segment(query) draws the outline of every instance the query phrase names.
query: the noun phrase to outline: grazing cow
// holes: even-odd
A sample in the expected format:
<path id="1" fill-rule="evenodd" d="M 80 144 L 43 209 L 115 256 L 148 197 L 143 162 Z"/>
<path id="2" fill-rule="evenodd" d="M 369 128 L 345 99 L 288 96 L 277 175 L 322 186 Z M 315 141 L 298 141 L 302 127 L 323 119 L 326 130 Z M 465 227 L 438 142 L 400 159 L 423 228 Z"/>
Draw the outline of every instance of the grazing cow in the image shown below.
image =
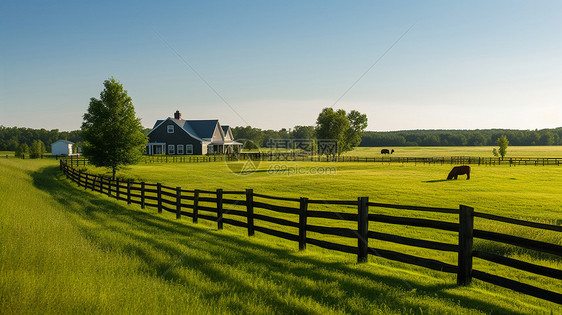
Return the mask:
<path id="1" fill-rule="evenodd" d="M 382 149 L 381 152 L 381 154 L 390 154 L 390 153 L 389 149 Z"/>
<path id="2" fill-rule="evenodd" d="M 467 180 L 471 179 L 470 178 L 470 174 L 471 170 L 470 166 L 455 166 L 450 172 L 447 177 L 447 180 L 455 179 L 456 180 L 458 176 L 458 175 L 462 175 L 466 174 L 467 176 Z"/>

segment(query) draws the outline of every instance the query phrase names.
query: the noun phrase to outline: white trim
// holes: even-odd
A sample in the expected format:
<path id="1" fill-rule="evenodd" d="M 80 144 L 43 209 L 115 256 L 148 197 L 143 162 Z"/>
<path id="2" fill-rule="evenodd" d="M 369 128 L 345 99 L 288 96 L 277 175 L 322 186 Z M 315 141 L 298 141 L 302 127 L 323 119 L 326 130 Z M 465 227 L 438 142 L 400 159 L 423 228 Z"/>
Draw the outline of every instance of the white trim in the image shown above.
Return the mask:
<path id="1" fill-rule="evenodd" d="M 187 155 L 192 155 L 193 153 L 193 145 L 191 144 L 186 144 L 186 148 L 185 153 Z"/>
<path id="2" fill-rule="evenodd" d="M 175 131 L 174 125 L 168 125 L 166 126 L 167 128 L 167 133 L 169 134 L 173 134 Z"/>
<path id="3" fill-rule="evenodd" d="M 176 148 L 176 151 L 178 155 L 183 155 L 184 153 L 184 145 L 180 144 L 178 144 Z"/>
<path id="4" fill-rule="evenodd" d="M 171 144 L 170 144 L 167 146 L 167 150 L 166 154 L 169 155 L 175 155 L 175 145 Z"/>

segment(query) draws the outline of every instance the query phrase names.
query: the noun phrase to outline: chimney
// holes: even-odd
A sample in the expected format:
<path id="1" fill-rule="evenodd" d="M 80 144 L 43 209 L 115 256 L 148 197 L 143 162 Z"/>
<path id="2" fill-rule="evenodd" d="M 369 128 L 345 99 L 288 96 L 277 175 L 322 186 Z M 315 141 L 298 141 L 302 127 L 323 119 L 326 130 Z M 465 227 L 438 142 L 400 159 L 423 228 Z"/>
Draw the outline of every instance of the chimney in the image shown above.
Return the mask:
<path id="1" fill-rule="evenodd" d="M 181 114 L 178 109 L 174 114 L 174 118 L 179 120 L 180 118 L 181 120 Z"/>

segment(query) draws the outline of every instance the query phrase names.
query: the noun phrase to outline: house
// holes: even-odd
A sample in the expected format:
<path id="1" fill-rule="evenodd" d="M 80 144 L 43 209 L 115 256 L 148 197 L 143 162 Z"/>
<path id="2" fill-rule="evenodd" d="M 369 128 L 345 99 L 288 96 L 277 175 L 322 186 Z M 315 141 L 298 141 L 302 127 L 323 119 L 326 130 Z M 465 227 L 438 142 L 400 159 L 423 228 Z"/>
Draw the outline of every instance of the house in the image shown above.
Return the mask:
<path id="1" fill-rule="evenodd" d="M 185 120 L 181 118 L 181 114 L 178 109 L 174 114 L 173 118 L 169 117 L 163 120 L 157 120 L 153 128 L 147 135 L 149 139 L 146 151 L 147 155 L 163 154 L 172 155 L 195 155 L 218 154 L 225 154 L 239 152 L 242 143 L 234 141 L 232 131 L 228 125 L 221 126 L 218 120 Z"/>
<path id="2" fill-rule="evenodd" d="M 66 140 L 61 139 L 51 144 L 51 152 L 53 156 L 68 156 L 72 154 L 73 152 L 73 147 L 74 143 Z"/>

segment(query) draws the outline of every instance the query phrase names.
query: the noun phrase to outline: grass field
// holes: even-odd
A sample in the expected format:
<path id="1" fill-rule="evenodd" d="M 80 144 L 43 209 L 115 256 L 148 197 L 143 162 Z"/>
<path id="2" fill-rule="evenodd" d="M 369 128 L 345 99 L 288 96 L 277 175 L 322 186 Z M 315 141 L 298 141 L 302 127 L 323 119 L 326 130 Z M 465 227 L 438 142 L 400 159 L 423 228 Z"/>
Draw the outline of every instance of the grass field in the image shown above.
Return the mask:
<path id="1" fill-rule="evenodd" d="M 463 156 L 493 157 L 492 150 L 495 147 L 489 146 L 477 146 L 473 147 L 387 147 L 356 147 L 353 151 L 347 152 L 343 155 L 366 157 L 381 157 L 380 150 L 384 148 L 396 150 L 391 156 L 404 157 L 440 157 Z M 513 157 L 555 158 L 562 158 L 562 146 L 508 146 L 507 151 L 506 158 Z"/>
<path id="2" fill-rule="evenodd" d="M 295 243 L 257 233 L 256 237 L 248 238 L 243 230 L 229 226 L 218 232 L 214 225 L 202 223 L 195 225 L 184 219 L 178 221 L 168 214 L 158 215 L 152 208 L 147 212 L 97 194 L 78 189 L 59 174 L 55 161 L 39 160 L 0 160 L 0 185 L 7 188 L 0 191 L 1 280 L 0 312 L 177 312 L 200 313 L 536 313 L 562 313 L 560 306 L 477 281 L 469 287 L 456 287 L 454 276 L 373 257 L 368 264 L 354 264 L 356 257 L 312 247 L 299 253 Z M 384 165 L 367 163 L 261 163 L 257 173 L 242 175 L 230 172 L 225 163 L 135 165 L 119 174 L 124 177 L 186 188 L 239 190 L 252 187 L 255 192 L 292 197 L 305 196 L 316 199 L 354 199 L 360 196 L 369 196 L 371 201 L 432 206 L 457 207 L 461 203 L 473 206 L 479 211 L 558 224 L 562 223 L 562 208 L 560 202 L 562 168 L 552 166 L 544 167 L 473 167 L 472 180 L 443 181 L 451 166 Z M 475 245 L 502 252 L 506 255 L 561 269 L 561 261 L 482 242 Z M 455 235 L 424 230 L 380 225 L 381 231 L 455 242 Z M 530 229 L 520 231 L 476 220 L 476 225 L 561 243 L 553 234 L 533 235 Z M 393 249 L 454 263 L 454 255 L 393 245 Z M 560 283 L 537 276 L 522 275 L 516 275 L 522 281 L 561 292 Z M 499 266 L 488 266 L 475 259 L 475 268 L 513 277 L 513 271 Z M 337 173 L 330 175 L 312 175 L 321 167 L 333 167 Z M 20 198 L 25 190 L 27 198 Z"/>

